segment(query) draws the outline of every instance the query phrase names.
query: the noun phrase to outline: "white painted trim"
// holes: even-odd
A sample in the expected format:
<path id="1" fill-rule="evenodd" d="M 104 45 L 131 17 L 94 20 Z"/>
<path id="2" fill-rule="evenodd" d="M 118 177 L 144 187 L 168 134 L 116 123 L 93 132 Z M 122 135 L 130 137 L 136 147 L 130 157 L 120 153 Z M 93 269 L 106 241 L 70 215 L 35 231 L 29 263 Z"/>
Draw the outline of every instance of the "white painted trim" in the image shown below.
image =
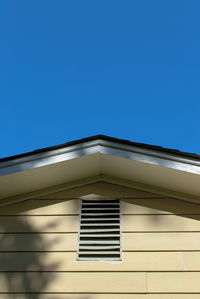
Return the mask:
<path id="1" fill-rule="evenodd" d="M 53 170 L 53 164 L 58 164 L 60 163 L 62 169 L 63 162 L 65 162 L 85 156 L 96 155 L 95 157 L 98 157 L 98 167 L 96 166 L 94 173 L 98 174 L 97 176 L 70 182 L 70 177 L 65 184 L 54 186 L 50 188 L 46 188 L 33 192 L 11 196 L 0 200 L 0 206 L 6 205 L 17 202 L 36 197 L 38 195 L 46 195 L 50 193 L 61 191 L 91 183 L 104 181 L 126 186 L 128 187 L 151 192 L 188 201 L 199 203 L 200 202 L 200 198 L 189 193 L 190 189 L 187 194 L 181 192 L 181 184 L 177 184 L 176 191 L 169 190 L 167 188 L 160 188 L 143 184 L 139 182 L 129 181 L 119 178 L 108 176 L 104 173 L 102 166 L 104 162 L 102 158 L 116 157 L 116 163 L 118 158 L 133 161 L 132 167 L 138 163 L 155 166 L 155 176 L 159 168 L 157 167 L 163 167 L 163 170 L 171 169 L 179 171 L 177 174 L 180 179 L 183 172 L 188 173 L 189 178 L 191 174 L 195 175 L 195 187 L 198 187 L 198 181 L 200 185 L 200 161 L 197 159 L 191 159 L 164 153 L 154 150 L 145 149 L 135 146 L 131 146 L 111 141 L 107 141 L 100 139 L 93 141 L 89 141 L 59 149 L 49 151 L 42 153 L 36 153 L 29 156 L 0 163 L 0 186 L 6 180 L 12 187 L 13 177 L 8 175 L 19 172 L 19 175 L 24 175 L 20 173 L 26 170 L 31 170 L 28 174 L 31 181 L 31 174 L 34 174 L 31 169 L 52 165 L 49 167 L 49 171 Z M 184 173 L 184 177 L 188 177 Z M 57 170 L 59 170 L 59 165 L 58 165 Z M 2 177 L 6 175 L 6 178 Z"/>
<path id="2" fill-rule="evenodd" d="M 98 175 L 93 177 L 87 178 L 81 180 L 70 182 L 56 186 L 51 187 L 28 193 L 15 196 L 8 197 L 0 200 L 0 207 L 5 206 L 16 203 L 31 199 L 37 198 L 41 196 L 48 196 L 48 194 L 52 194 L 58 192 L 67 190 L 95 183 L 102 182 L 109 183 L 126 187 L 136 189 L 153 193 L 158 194 L 162 197 L 163 195 L 163 200 L 166 198 L 172 198 L 200 204 L 200 198 L 192 195 L 173 191 L 144 184 L 123 179 L 118 177 L 114 177 L 105 175 Z M 71 198 L 74 199 L 76 198 Z"/>
<path id="3" fill-rule="evenodd" d="M 0 162 L 0 176 L 2 176 L 14 173 L 36 168 L 45 166 L 70 160 L 78 158 L 85 156 L 99 153 L 105 155 L 117 156 L 126 159 L 134 160 L 141 163 L 145 163 L 174 169 L 187 172 L 196 174 L 200 174 L 200 161 L 196 159 L 191 158 L 191 159 L 177 156 L 175 155 L 162 153 L 156 150 L 142 149 L 136 146 L 131 146 L 110 141 L 98 139 L 98 140 L 86 142 L 79 144 L 71 146 L 66 147 L 61 149 L 51 150 L 47 152 L 41 153 L 34 153 L 28 157 L 18 158 L 10 161 Z"/>
<path id="4" fill-rule="evenodd" d="M 83 180 L 74 181 L 59 185 L 46 188 L 31 192 L 18 195 L 5 198 L 1 199 L 0 202 L 0 207 L 3 206 L 5 206 L 23 201 L 30 199 L 36 198 L 40 196 L 47 196 L 50 194 L 58 192 L 67 190 L 72 188 L 76 188 L 89 184 L 95 183 L 100 181 L 102 176 L 100 175 L 98 175 L 93 177 L 82 179 Z"/>
<path id="5" fill-rule="evenodd" d="M 190 158 L 185 158 L 175 154 L 176 153 L 172 154 L 164 153 L 158 150 L 150 149 L 145 149 L 140 147 L 118 143 L 111 141 L 99 140 L 99 145 L 101 145 L 105 147 L 114 148 L 125 151 L 130 152 L 156 157 L 174 161 L 179 162 L 180 162 L 192 165 L 200 166 L 200 159 Z"/>
<path id="6" fill-rule="evenodd" d="M 150 150 L 141 150 L 138 148 L 133 149 L 132 146 L 130 149 L 119 147 L 112 146 L 104 144 L 104 145 L 100 147 L 101 152 L 99 153 L 106 155 L 117 156 L 126 159 L 128 159 L 136 161 L 142 163 L 169 168 L 196 174 L 200 174 L 200 161 L 195 161 L 178 157 L 174 157 L 173 155 L 166 154 L 162 154 L 159 152 L 154 151 Z"/>
<path id="7" fill-rule="evenodd" d="M 35 154 L 28 157 L 21 158 L 15 159 L 17 160 L 2 162 L 0 165 L 0 176 L 6 175 L 18 172 L 32 169 L 62 162 L 70 160 L 84 156 L 95 154 L 100 152 L 99 147 L 98 145 L 92 144 L 91 145 L 78 147 L 69 149 L 70 148 L 65 149 L 61 149 L 45 153 Z"/>

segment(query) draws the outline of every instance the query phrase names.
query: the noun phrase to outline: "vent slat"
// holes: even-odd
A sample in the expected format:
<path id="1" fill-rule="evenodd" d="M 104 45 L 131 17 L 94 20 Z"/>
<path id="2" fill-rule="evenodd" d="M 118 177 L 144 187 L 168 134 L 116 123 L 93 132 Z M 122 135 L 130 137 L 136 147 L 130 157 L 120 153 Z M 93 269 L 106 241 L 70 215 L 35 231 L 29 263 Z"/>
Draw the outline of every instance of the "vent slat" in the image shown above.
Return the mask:
<path id="1" fill-rule="evenodd" d="M 102 209 L 105 214 L 107 210 L 108 211 L 112 213 L 113 212 L 114 214 L 114 212 L 119 210 L 119 209 L 117 206 L 116 208 L 114 207 L 108 208 L 110 207 L 101 207 L 103 208 L 99 207 L 95 207 L 97 208 L 84 208 L 80 209 L 84 212 L 85 211 L 98 211 L 96 212 L 101 211 L 102 213 Z"/>
<path id="2" fill-rule="evenodd" d="M 81 240 L 80 239 L 79 244 L 119 244 L 120 242 L 116 240 L 117 241 L 113 241 L 109 240 L 110 241 L 104 240 Z"/>
<path id="3" fill-rule="evenodd" d="M 98 203 L 96 204 L 101 203 L 119 203 L 119 200 L 117 199 L 87 199 L 89 200 L 84 199 L 84 203 L 83 201 L 82 204 L 89 203 Z"/>
<path id="4" fill-rule="evenodd" d="M 98 257 L 84 257 L 80 256 L 79 260 L 86 261 L 92 261 L 105 260 L 109 260 L 114 261 L 114 260 L 118 261 L 120 259 L 117 257 L 102 257 L 104 256 Z"/>
<path id="5" fill-rule="evenodd" d="M 117 223 L 81 223 L 81 226 L 118 226 L 121 224 Z"/>
<path id="6" fill-rule="evenodd" d="M 108 228 L 104 229 L 100 228 L 102 229 L 97 228 L 99 229 L 83 229 L 81 230 L 83 234 L 84 233 L 92 232 L 96 233 L 103 232 L 109 232 L 107 233 L 112 232 L 119 232 L 120 230 L 120 228 L 116 228 L 112 229 L 114 228 Z"/>
<path id="7" fill-rule="evenodd" d="M 118 221 L 120 220 L 115 217 L 110 217 L 108 218 L 102 218 L 104 219 L 100 218 L 95 218 L 97 219 L 93 220 L 90 218 L 83 218 L 82 217 L 81 222 L 87 222 L 85 223 L 89 222 L 87 223 L 92 222 L 96 222 L 94 223 L 102 221 L 107 222 L 112 222 L 116 223 L 114 222 L 120 222 Z"/>
<path id="8" fill-rule="evenodd" d="M 81 213 L 80 226 L 79 237 L 78 260 L 97 260 L 101 259 L 120 260 L 121 254 L 121 250 L 120 245 L 121 241 L 120 224 L 120 200 L 107 200 L 82 200 Z"/>
<path id="9" fill-rule="evenodd" d="M 118 238 L 120 237 L 120 234 L 106 234 L 108 235 L 104 234 L 85 234 L 80 237 L 82 238 L 89 238 L 87 237 L 95 238 L 99 238 L 97 237 L 101 238 L 106 237 L 104 238 L 109 238 L 113 237 Z"/>
<path id="10" fill-rule="evenodd" d="M 94 250 L 100 250 L 104 251 L 106 248 L 106 250 L 111 249 L 119 249 L 119 246 L 117 245 L 110 245 L 106 246 L 102 245 L 100 246 L 96 245 L 98 246 L 81 246 L 81 248 L 79 248 L 79 254 L 83 248 L 84 249 L 90 250 L 94 252 L 96 251 Z"/>
<path id="11" fill-rule="evenodd" d="M 98 205 L 99 206 L 103 206 L 101 205 L 106 206 L 108 205 L 111 206 L 116 205 L 114 206 L 119 206 L 119 203 L 102 203 L 98 202 L 98 203 L 93 202 L 91 203 L 85 203 L 82 205 L 87 206 L 87 205 L 90 206 L 94 206 L 92 205 L 97 206 Z"/>
<path id="12" fill-rule="evenodd" d="M 118 216 L 116 215 L 120 216 L 120 214 L 116 212 L 111 212 L 113 213 L 84 213 L 83 216 L 109 216 L 107 215 L 111 216 L 113 215 Z"/>
<path id="13" fill-rule="evenodd" d="M 87 254 L 88 255 L 95 254 L 93 255 L 98 254 L 102 254 L 102 251 L 94 251 L 92 254 L 91 251 L 84 251 L 80 253 L 86 255 Z M 103 253 L 108 255 L 111 254 L 118 254 L 118 252 L 116 251 L 111 250 L 113 251 L 106 251 L 106 249 Z"/>

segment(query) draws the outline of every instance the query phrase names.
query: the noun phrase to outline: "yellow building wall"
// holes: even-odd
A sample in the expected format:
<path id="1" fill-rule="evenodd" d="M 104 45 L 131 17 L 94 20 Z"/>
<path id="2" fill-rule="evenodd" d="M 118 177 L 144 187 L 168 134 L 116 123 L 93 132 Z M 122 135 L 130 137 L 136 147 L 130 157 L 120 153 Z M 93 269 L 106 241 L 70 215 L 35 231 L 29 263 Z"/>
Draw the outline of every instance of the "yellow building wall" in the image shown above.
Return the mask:
<path id="1" fill-rule="evenodd" d="M 200 297 L 200 205 L 161 196 L 154 194 L 136 190 L 132 190 L 107 184 L 80 188 L 68 192 L 53 194 L 11 205 L 0 209 L 0 298 L 11 299 L 15 298 L 20 299 L 30 298 L 41 299 L 133 299 L 196 299 Z M 108 197 L 121 198 L 122 226 L 122 261 L 76 261 L 77 235 L 79 226 L 80 196 L 89 197 Z"/>

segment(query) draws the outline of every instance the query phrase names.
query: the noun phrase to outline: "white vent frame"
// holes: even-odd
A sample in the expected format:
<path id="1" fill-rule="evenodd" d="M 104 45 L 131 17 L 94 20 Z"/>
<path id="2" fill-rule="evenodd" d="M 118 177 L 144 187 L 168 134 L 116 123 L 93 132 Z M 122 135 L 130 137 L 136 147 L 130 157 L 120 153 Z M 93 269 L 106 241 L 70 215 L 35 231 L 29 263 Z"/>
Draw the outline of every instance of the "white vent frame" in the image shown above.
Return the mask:
<path id="1" fill-rule="evenodd" d="M 122 261 L 122 232 L 121 227 L 122 229 L 121 220 L 121 200 L 117 198 L 108 198 L 100 199 L 96 198 L 98 199 L 81 199 L 80 202 L 80 214 L 79 221 L 78 242 L 76 258 L 77 261 Z M 93 203 L 105 205 L 110 203 L 113 204 L 117 204 L 118 202 L 118 213 L 119 229 L 115 230 L 116 231 L 120 230 L 118 234 L 114 233 L 110 236 L 108 237 L 119 238 L 119 244 L 113 245 L 109 245 L 111 246 L 115 246 L 114 251 L 110 250 L 110 248 L 107 248 L 109 252 L 102 250 L 98 251 L 92 250 L 93 245 L 89 248 L 85 249 L 89 251 L 82 251 L 82 249 L 84 249 L 81 244 L 81 238 L 84 236 L 82 226 L 82 216 L 87 216 L 82 213 L 83 209 L 83 205 L 88 204 L 90 203 L 88 202 Z M 108 228 L 107 232 L 105 228 L 105 234 L 109 234 L 109 230 Z M 93 237 L 97 238 L 99 232 L 98 232 L 96 237 L 96 234 L 93 234 Z M 111 221 L 114 220 L 110 217 L 106 218 Z M 108 242 L 103 241 L 102 244 L 108 244 Z M 84 254 L 85 253 L 89 256 L 80 256 Z M 107 216 L 112 213 L 110 213 L 106 214 L 105 212 L 105 216 Z M 116 215 L 113 213 L 113 215 L 116 219 Z M 95 252 L 98 255 L 100 256 L 95 256 Z M 88 243 L 88 245 L 84 247 L 90 247 Z M 102 238 L 103 237 L 99 234 L 100 238 Z M 91 237 L 92 235 L 92 230 L 90 235 Z M 99 254 L 102 253 L 102 256 Z M 89 237 L 89 235 L 85 237 Z"/>

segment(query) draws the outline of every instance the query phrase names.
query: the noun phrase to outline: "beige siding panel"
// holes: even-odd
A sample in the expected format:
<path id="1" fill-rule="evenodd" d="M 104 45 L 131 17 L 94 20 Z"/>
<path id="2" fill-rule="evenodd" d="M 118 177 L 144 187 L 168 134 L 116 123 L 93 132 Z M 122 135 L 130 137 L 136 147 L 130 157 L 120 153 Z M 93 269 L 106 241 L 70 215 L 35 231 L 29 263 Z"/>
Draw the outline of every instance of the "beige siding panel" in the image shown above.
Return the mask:
<path id="1" fill-rule="evenodd" d="M 61 200 L 39 200 L 35 199 L 35 200 L 31 199 L 33 200 L 28 200 L 7 206 L 8 207 L 1 207 L 0 211 L 0 215 L 16 215 L 20 214 L 25 215 L 23 214 L 34 215 L 54 215 L 59 214 L 63 215 L 74 214 L 79 214 L 80 212 L 80 200 L 78 199 L 66 200 L 65 201 Z"/>
<path id="2" fill-rule="evenodd" d="M 76 252 L 56 252 L 38 253 L 40 252 L 18 253 L 14 252 L 12 253 L 0 253 L 0 267 L 1 271 L 115 271 L 113 272 L 120 271 L 179 271 L 184 270 L 184 264 L 182 260 L 182 253 L 176 252 L 123 252 L 123 260 L 118 262 L 110 261 L 76 261 Z"/>
<path id="3" fill-rule="evenodd" d="M 77 245 L 77 233 L 72 233 L 48 234 L 35 234 L 26 233 L 22 234 L 0 234 L 0 251 L 37 251 L 76 251 Z"/>
<path id="4" fill-rule="evenodd" d="M 38 198 L 42 198 L 57 199 L 78 198 L 83 198 L 88 196 L 91 197 L 96 197 L 98 194 L 98 197 L 107 198 L 111 198 L 109 197 L 116 198 L 153 198 L 160 197 L 160 195 L 140 190 L 130 188 L 117 185 L 108 183 L 99 182 L 99 183 L 90 184 L 83 186 L 64 191 L 53 193 L 47 196 L 42 196 Z"/>
<path id="5" fill-rule="evenodd" d="M 151 292 L 161 292 L 166 293 L 183 292 L 200 292 L 200 272 L 191 272 L 163 273 L 157 273 L 153 272 L 155 273 L 147 273 L 147 277 L 148 291 Z"/>
<path id="6" fill-rule="evenodd" d="M 68 215 L 64 216 L 0 216 L 0 232 L 78 232 L 79 226 L 79 216 L 73 216 Z M 133 215 L 135 216 L 127 215 L 123 215 L 122 220 L 122 230 L 126 232 L 130 232 L 139 231 L 143 232 L 145 231 L 149 232 L 154 231 L 200 231 L 200 215 L 195 215 L 196 219 L 192 219 L 188 216 L 164 215 Z"/>
<path id="7" fill-rule="evenodd" d="M 0 211 L 0 215 L 16 215 L 20 214 L 37 215 L 59 215 L 80 214 L 80 200 L 78 199 L 65 200 L 63 199 L 55 200 L 57 199 L 31 199 L 4 207 L 1 207 Z M 176 200 L 168 198 L 156 199 L 136 199 L 122 200 L 122 214 L 200 214 L 200 205 L 196 204 L 188 203 L 180 200 Z"/>
<path id="8" fill-rule="evenodd" d="M 3 294 L 0 294 L 0 299 L 28 299 L 26 298 L 33 299 L 198 299 L 200 298 L 200 294 L 96 294 L 94 293 L 90 294 L 86 293 L 88 294 L 28 294 L 28 298 L 26 294 L 14 294 L 14 298 L 12 293 L 12 295 Z"/>
<path id="9" fill-rule="evenodd" d="M 162 198 L 142 199 L 135 198 L 131 199 L 123 199 L 122 204 L 122 213 L 125 214 L 161 214 L 165 213 L 170 214 L 200 214 L 200 204 L 197 204 L 171 198 Z"/>
<path id="10" fill-rule="evenodd" d="M 78 232 L 79 220 L 79 216 L 72 216 L 66 215 L 68 216 L 0 216 L 0 232 L 27 232 L 31 233 L 36 232 Z"/>
<path id="11" fill-rule="evenodd" d="M 89 273 L 85 272 L 84 275 L 81 273 L 53 273 L 49 272 L 41 273 L 36 272 L 34 273 L 16 273 L 0 273 L 0 292 L 42 292 L 85 292 L 112 292 L 116 293 L 121 292 L 135 292 L 141 293 L 147 291 L 146 284 L 146 277 L 145 273 Z"/>
<path id="12" fill-rule="evenodd" d="M 182 255 L 183 260 L 185 268 L 185 270 L 189 270 L 200 271 L 200 252 L 183 252 Z"/>
<path id="13" fill-rule="evenodd" d="M 128 201 L 126 200 L 121 200 L 121 210 L 122 214 L 129 215 L 135 215 L 139 214 L 140 215 L 145 214 L 143 215 L 154 214 L 172 214 L 171 212 L 159 210 L 160 209 L 154 209 L 147 206 L 147 207 L 145 206 L 147 199 L 129 199 Z M 149 205 L 149 201 L 148 199 L 148 203 Z M 139 203 L 139 204 L 136 203 L 140 202 Z"/>
<path id="14" fill-rule="evenodd" d="M 28 299 L 26 298 L 33 299 L 198 299 L 200 298 L 200 294 L 98 294 L 92 293 L 94 294 L 90 294 L 86 293 L 88 294 L 35 294 L 28 294 L 28 298 L 26 294 L 18 294 L 10 295 L 4 294 L 0 295 L 0 299 Z"/>
<path id="15" fill-rule="evenodd" d="M 147 231 L 145 232 L 152 231 L 196 231 L 200 231 L 200 215 L 186 215 L 182 216 L 170 215 L 123 215 L 122 220 L 122 230 L 125 231 L 131 232 L 132 231 Z"/>
<path id="16" fill-rule="evenodd" d="M 123 233 L 123 250 L 132 251 L 154 251 L 187 250 L 200 250 L 200 233 Z M 77 233 L 62 233 L 30 234 L 0 234 L 0 251 L 76 251 L 77 247 Z"/>
<path id="17" fill-rule="evenodd" d="M 127 250 L 131 251 L 138 250 L 142 250 L 146 251 L 151 250 L 163 251 L 174 250 L 200 250 L 200 233 L 195 233 L 122 233 L 123 239 L 123 250 Z"/>

